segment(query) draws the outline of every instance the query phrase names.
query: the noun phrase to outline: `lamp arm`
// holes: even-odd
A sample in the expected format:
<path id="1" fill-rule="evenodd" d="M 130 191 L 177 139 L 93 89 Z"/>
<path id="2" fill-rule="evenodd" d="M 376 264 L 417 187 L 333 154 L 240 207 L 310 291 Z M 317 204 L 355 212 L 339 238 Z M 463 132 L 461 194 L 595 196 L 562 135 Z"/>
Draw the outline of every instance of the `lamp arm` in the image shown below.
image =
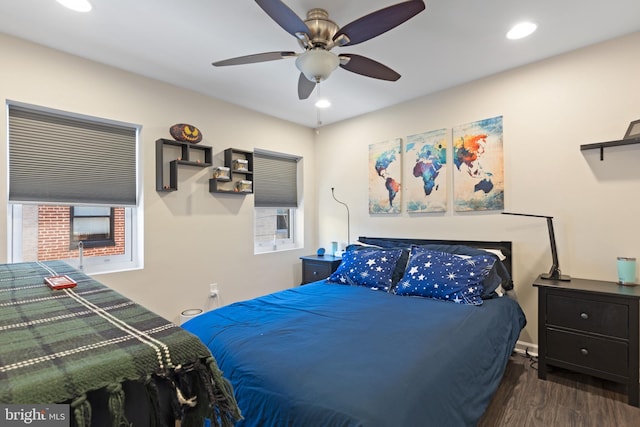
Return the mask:
<path id="1" fill-rule="evenodd" d="M 331 189 L 332 195 L 335 201 L 345 206 L 345 207 L 347 211 L 347 232 L 348 234 L 347 245 L 350 244 L 350 213 L 349 208 L 347 204 L 341 201 L 336 198 L 334 192 L 334 188 L 332 187 Z"/>
<path id="2" fill-rule="evenodd" d="M 558 255 L 553 224 L 553 217 L 541 215 L 506 212 L 502 212 L 502 214 L 509 215 L 523 216 L 541 218 L 546 218 L 548 228 L 552 259 L 552 265 L 548 274 L 543 274 L 540 276 L 544 279 L 567 281 L 571 280 L 569 275 L 562 275 L 559 264 Z"/>

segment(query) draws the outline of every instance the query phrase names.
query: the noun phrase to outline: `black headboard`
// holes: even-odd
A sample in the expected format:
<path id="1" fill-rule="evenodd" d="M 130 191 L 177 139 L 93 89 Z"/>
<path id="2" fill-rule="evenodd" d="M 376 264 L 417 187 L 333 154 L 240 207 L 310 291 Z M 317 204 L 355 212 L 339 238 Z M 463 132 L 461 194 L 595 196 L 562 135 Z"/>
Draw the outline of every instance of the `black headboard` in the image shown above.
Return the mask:
<path id="1" fill-rule="evenodd" d="M 506 258 L 502 261 L 510 276 L 513 277 L 512 264 L 512 241 L 484 241 L 462 240 L 446 240 L 426 239 L 410 238 L 370 237 L 360 236 L 357 241 L 367 244 L 378 244 L 383 242 L 390 243 L 397 243 L 397 246 L 409 247 L 413 244 L 420 245 L 432 244 L 441 245 L 463 245 L 475 248 L 486 249 L 499 249 Z"/>

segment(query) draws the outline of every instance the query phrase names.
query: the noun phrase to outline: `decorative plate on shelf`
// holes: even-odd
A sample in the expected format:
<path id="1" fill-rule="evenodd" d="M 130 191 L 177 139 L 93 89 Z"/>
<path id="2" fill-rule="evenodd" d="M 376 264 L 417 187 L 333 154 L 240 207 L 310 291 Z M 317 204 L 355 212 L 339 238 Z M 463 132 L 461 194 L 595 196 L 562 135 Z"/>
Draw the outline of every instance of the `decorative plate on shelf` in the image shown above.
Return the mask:
<path id="1" fill-rule="evenodd" d="M 202 140 L 202 134 L 198 128 L 192 125 L 188 124 L 184 124 L 176 124 L 170 127 L 170 134 L 175 140 L 183 142 L 198 143 Z"/>

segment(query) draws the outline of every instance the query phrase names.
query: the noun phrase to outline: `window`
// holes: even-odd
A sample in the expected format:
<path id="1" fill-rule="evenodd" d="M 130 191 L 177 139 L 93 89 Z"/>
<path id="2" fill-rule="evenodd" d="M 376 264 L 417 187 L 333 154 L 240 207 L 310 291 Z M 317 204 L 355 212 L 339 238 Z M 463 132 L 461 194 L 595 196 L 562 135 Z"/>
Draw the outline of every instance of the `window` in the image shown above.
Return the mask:
<path id="1" fill-rule="evenodd" d="M 115 246 L 114 231 L 115 222 L 114 217 L 114 208 L 96 206 L 92 207 L 82 206 L 75 206 L 70 208 L 70 249 L 77 249 L 79 241 L 83 243 L 83 247 L 88 248 L 111 246 Z"/>
<path id="2" fill-rule="evenodd" d="M 139 184 L 137 167 L 139 126 L 9 102 L 8 156 L 9 182 L 8 226 L 10 245 L 9 262 L 63 260 L 90 273 L 109 272 L 141 267 L 142 213 L 138 203 Z M 81 240 L 84 246 L 82 252 L 77 245 Z"/>
<path id="3" fill-rule="evenodd" d="M 301 158 L 292 156 L 256 150 L 254 154 L 254 192 L 255 214 L 254 237 L 254 253 L 258 254 L 302 247 L 303 243 L 301 228 L 296 227 L 297 222 L 302 223 L 302 213 L 298 206 L 298 170 Z"/>

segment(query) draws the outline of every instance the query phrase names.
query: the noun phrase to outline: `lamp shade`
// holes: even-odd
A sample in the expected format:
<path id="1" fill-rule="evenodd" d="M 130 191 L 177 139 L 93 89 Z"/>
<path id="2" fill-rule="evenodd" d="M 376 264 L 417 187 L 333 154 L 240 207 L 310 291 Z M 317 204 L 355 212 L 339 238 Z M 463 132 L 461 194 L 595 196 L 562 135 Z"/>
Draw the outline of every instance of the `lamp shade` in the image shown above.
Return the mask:
<path id="1" fill-rule="evenodd" d="M 317 83 L 328 78 L 331 73 L 338 67 L 340 61 L 337 55 L 322 49 L 313 49 L 307 51 L 299 56 L 296 60 L 296 66 L 305 76 L 309 80 L 315 83 Z"/>

